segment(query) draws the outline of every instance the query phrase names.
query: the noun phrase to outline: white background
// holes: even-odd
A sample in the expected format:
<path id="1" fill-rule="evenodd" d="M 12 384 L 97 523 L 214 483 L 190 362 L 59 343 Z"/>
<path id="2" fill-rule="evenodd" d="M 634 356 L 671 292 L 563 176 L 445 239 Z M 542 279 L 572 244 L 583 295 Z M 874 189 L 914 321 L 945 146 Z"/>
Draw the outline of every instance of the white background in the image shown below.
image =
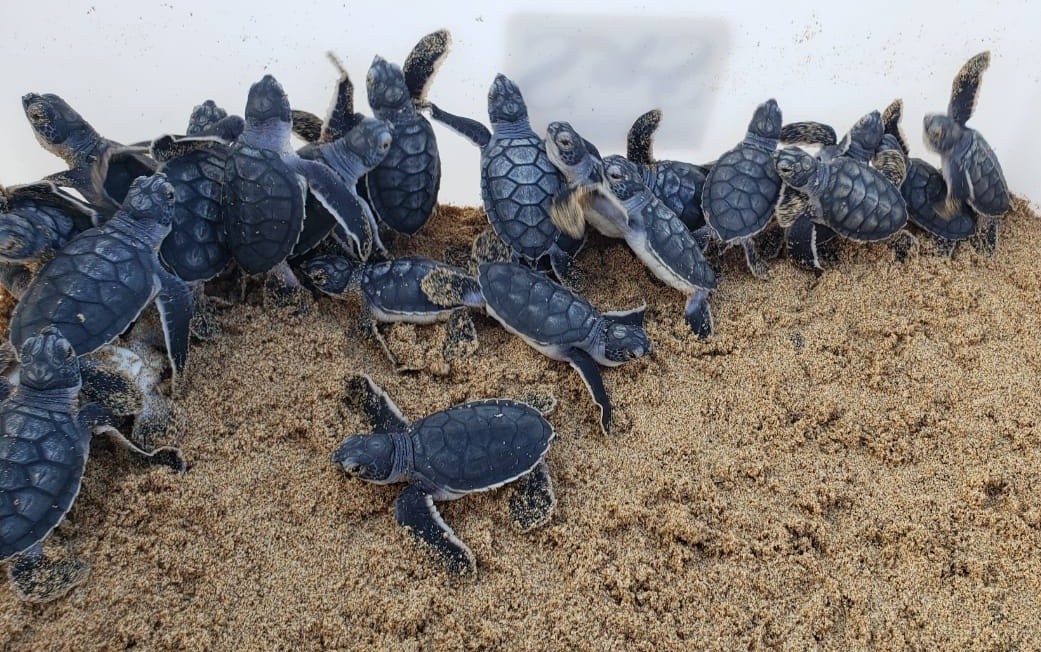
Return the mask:
<path id="1" fill-rule="evenodd" d="M 905 99 L 905 131 L 917 155 L 933 160 L 921 144 L 921 115 L 945 109 L 953 76 L 968 57 L 987 48 L 994 54 L 972 125 L 982 132 L 997 152 L 1013 191 L 1040 201 L 1041 113 L 1041 3 L 1024 1 L 811 3 L 792 0 L 769 3 L 728 0 L 712 2 L 570 2 L 566 14 L 557 13 L 558 2 L 348 2 L 179 0 L 154 6 L 124 0 L 90 3 L 0 0 L 0 46 L 5 66 L 0 92 L 0 184 L 27 182 L 63 168 L 63 163 L 39 148 L 21 111 L 20 96 L 28 91 L 60 93 L 105 136 L 128 143 L 182 130 L 192 106 L 210 97 L 232 112 L 241 113 L 250 83 L 270 72 L 284 84 L 295 107 L 325 113 L 336 74 L 323 53 L 332 50 L 345 60 L 358 88 L 356 107 L 368 113 L 363 87 L 366 71 L 374 53 L 400 64 L 419 37 L 442 26 L 452 31 L 454 45 L 433 84 L 429 98 L 450 111 L 487 122 L 485 93 L 496 71 L 515 77 L 529 97 L 533 125 L 540 133 L 548 120 L 569 120 L 607 153 L 621 150 L 625 133 L 634 116 L 657 105 L 666 111 L 656 155 L 700 162 L 714 159 L 742 137 L 755 105 L 775 96 L 787 120 L 818 119 L 834 124 L 841 135 L 857 117 L 898 97 Z M 478 151 L 454 133 L 437 129 L 445 169 L 441 200 L 455 203 L 478 204 Z"/>

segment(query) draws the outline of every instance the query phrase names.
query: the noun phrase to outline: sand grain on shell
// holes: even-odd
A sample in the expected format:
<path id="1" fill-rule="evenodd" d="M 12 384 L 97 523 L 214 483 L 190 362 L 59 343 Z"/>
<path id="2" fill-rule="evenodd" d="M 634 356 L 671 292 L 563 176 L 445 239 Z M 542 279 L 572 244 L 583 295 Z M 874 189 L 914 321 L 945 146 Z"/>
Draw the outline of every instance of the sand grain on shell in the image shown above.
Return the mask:
<path id="1" fill-rule="evenodd" d="M 257 292 L 221 315 L 224 336 L 194 347 L 187 381 L 178 400 L 179 438 L 193 466 L 184 476 L 133 465 L 104 443 L 93 449 L 81 496 L 49 547 L 85 558 L 94 569 L 88 582 L 54 604 L 27 606 L 0 588 L 0 648 L 17 650 L 152 649 L 629 649 L 1026 649 L 1041 634 L 1041 399 L 1041 282 L 1038 271 L 1041 223 L 1021 200 L 1004 224 L 997 256 L 987 260 L 963 245 L 949 261 L 922 250 L 900 265 L 885 246 L 843 248 L 841 264 L 818 277 L 778 261 L 767 283 L 750 278 L 738 257 L 728 258 L 720 288 L 712 298 L 718 335 L 706 343 L 689 337 L 680 317 L 685 298 L 652 280 L 622 246 L 592 246 L 581 258 L 591 301 L 604 311 L 650 304 L 647 330 L 656 348 L 654 357 L 604 372 L 620 431 L 604 438 L 584 386 L 571 368 L 544 358 L 485 318 L 477 318 L 480 352 L 445 369 L 438 363 L 440 328 L 390 328 L 392 346 L 407 362 L 431 364 L 431 372 L 395 376 L 375 344 L 358 338 L 356 302 L 316 301 L 305 316 L 261 307 Z M 560 500 L 550 525 L 523 535 L 509 527 L 506 492 L 496 491 L 441 505 L 442 514 L 478 556 L 479 576 L 463 581 L 442 574 L 392 521 L 395 489 L 349 480 L 331 466 L 328 456 L 345 434 L 367 431 L 361 415 L 341 405 L 343 381 L 359 371 L 371 374 L 412 418 L 474 398 L 554 392 L 560 402 L 551 419 L 560 433 L 549 457 Z M 401 244 L 428 256 L 466 243 L 483 227 L 480 212 L 442 207 L 431 232 Z"/>

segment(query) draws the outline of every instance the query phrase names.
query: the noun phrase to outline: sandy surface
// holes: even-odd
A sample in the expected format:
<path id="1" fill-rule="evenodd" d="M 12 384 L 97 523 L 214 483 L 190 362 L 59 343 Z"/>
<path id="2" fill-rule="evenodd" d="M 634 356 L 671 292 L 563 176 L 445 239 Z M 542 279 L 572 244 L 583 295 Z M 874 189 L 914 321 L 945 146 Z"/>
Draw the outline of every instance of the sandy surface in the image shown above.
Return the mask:
<path id="1" fill-rule="evenodd" d="M 682 295 L 652 280 L 623 246 L 589 248 L 581 257 L 591 301 L 603 310 L 631 308 L 646 300 L 654 357 L 603 373 L 616 410 L 616 433 L 602 436 L 586 389 L 570 367 L 542 357 L 484 317 L 477 320 L 480 352 L 443 368 L 439 328 L 395 327 L 389 337 L 403 357 L 432 364 L 428 372 L 396 376 L 375 344 L 358 338 L 356 302 L 321 299 L 303 315 L 262 306 L 258 286 L 220 316 L 225 335 L 193 347 L 189 373 L 177 399 L 180 443 L 193 466 L 183 475 L 135 464 L 103 441 L 93 448 L 80 499 L 49 543 L 51 553 L 78 555 L 94 568 L 89 581 L 55 603 L 27 606 L 0 586 L 0 648 L 7 650 L 166 649 L 569 649 L 1029 649 L 1041 638 L 1041 278 L 1038 273 L 1041 223 L 1021 201 L 1002 226 L 998 253 L 989 260 L 963 245 L 951 261 L 931 255 L 926 246 L 899 265 L 885 246 L 843 248 L 841 264 L 818 277 L 777 261 L 768 282 L 753 279 L 732 251 L 713 301 L 717 336 L 702 344 L 685 332 Z M 552 391 L 561 402 L 551 418 L 559 433 L 549 457 L 560 503 L 549 526 L 524 535 L 511 529 L 504 490 L 442 504 L 441 513 L 478 556 L 478 576 L 469 580 L 447 576 L 393 522 L 392 503 L 400 488 L 351 481 L 330 464 L 329 455 L 345 434 L 368 431 L 362 415 L 341 404 L 344 379 L 356 372 L 370 373 L 412 418 L 470 399 Z M 477 212 L 444 209 L 431 232 L 412 241 L 410 249 L 437 256 L 449 245 L 464 245 L 483 225 Z"/>

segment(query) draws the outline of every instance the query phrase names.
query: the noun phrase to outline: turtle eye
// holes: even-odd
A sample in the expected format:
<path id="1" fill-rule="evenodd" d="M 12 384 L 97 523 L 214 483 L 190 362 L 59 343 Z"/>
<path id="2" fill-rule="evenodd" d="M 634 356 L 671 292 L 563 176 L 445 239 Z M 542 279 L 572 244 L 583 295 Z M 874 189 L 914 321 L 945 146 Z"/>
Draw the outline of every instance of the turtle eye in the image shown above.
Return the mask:
<path id="1" fill-rule="evenodd" d="M 392 136 L 387 133 L 382 133 L 379 139 L 378 146 L 380 152 L 386 152 L 390 148 L 392 140 Z"/>
<path id="2" fill-rule="evenodd" d="M 612 336 L 616 339 L 621 339 L 625 337 L 626 333 L 625 328 L 621 326 L 616 326 L 612 328 Z"/>
<path id="3" fill-rule="evenodd" d="M 569 149 L 574 145 L 573 140 L 569 134 L 564 133 L 557 136 L 557 143 L 560 147 L 564 148 Z"/>
<path id="4" fill-rule="evenodd" d="M 620 167 L 616 165 L 612 165 L 607 168 L 606 173 L 608 179 L 615 182 L 622 181 L 624 177 L 623 173 Z"/>
<path id="5" fill-rule="evenodd" d="M 43 108 L 38 104 L 32 104 L 28 110 L 27 114 L 31 122 L 37 125 L 46 121 L 46 113 Z"/>
<path id="6" fill-rule="evenodd" d="M 791 174 L 794 170 L 792 164 L 790 160 L 786 158 L 782 158 L 777 161 L 776 168 L 779 173 L 784 174 Z"/>
<path id="7" fill-rule="evenodd" d="M 58 351 L 65 361 L 68 361 L 75 357 L 75 353 L 73 349 L 69 343 L 65 340 L 60 340 L 58 344 Z"/>

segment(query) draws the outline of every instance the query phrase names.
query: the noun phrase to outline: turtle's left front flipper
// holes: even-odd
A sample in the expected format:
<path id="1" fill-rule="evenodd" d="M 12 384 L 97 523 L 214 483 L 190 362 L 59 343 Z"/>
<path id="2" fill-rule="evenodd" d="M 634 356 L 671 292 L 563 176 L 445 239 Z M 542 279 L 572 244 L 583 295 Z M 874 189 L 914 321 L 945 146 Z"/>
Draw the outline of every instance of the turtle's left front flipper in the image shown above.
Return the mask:
<path id="1" fill-rule="evenodd" d="M 160 268 L 158 275 L 161 283 L 161 287 L 156 297 L 156 304 L 160 314 L 165 341 L 175 378 L 183 372 L 188 356 L 190 328 L 194 307 L 192 293 L 189 287 L 180 279 Z"/>

